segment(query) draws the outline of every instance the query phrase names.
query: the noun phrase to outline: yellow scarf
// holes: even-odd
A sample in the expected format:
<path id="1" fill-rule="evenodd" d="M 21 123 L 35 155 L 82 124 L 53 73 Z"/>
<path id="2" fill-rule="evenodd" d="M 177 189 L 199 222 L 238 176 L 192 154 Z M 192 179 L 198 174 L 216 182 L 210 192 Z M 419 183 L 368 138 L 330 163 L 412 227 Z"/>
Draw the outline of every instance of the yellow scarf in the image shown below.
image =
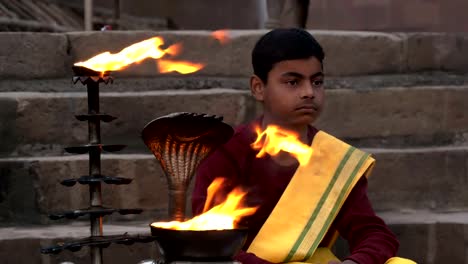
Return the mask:
<path id="1" fill-rule="evenodd" d="M 277 263 L 294 262 L 305 262 L 311 259 L 347 197 L 362 175 L 369 176 L 375 161 L 370 155 L 343 142 L 324 132 L 320 131 L 316 134 L 312 143 L 313 154 L 307 164 L 299 167 L 276 206 L 247 250 L 266 260 Z"/>

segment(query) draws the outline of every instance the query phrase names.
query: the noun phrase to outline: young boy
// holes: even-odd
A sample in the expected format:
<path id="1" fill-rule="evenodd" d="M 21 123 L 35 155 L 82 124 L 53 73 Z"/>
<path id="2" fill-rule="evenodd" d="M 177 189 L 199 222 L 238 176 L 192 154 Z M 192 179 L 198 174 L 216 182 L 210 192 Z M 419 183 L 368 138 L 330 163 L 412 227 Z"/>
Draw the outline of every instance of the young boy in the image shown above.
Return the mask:
<path id="1" fill-rule="evenodd" d="M 300 210 L 287 208 L 277 217 L 279 221 L 285 221 L 283 226 L 272 226 L 277 229 L 268 229 L 266 222 L 273 218 L 272 211 L 277 207 L 282 196 L 298 169 L 298 161 L 290 155 L 284 152 L 274 156 L 256 157 L 257 151 L 250 146 L 257 138 L 255 126 L 265 129 L 269 125 L 276 125 L 288 130 L 296 132 L 303 143 L 310 145 L 321 132 L 311 125 L 321 113 L 324 102 L 324 78 L 323 65 L 324 53 L 319 43 L 307 31 L 299 29 L 276 29 L 263 36 L 256 44 L 252 53 L 252 61 L 254 73 L 250 80 L 251 91 L 255 99 L 263 104 L 263 115 L 249 124 L 237 127 L 230 141 L 210 155 L 199 167 L 192 198 L 193 215 L 202 214 L 207 188 L 216 177 L 225 177 L 227 181 L 222 192 L 226 194 L 236 186 L 240 186 L 248 190 L 247 201 L 248 206 L 260 206 L 254 214 L 244 218 L 241 224 L 249 228 L 249 234 L 243 249 L 234 259 L 246 264 L 304 261 L 315 263 L 319 259 L 325 263 L 337 263 L 382 264 L 396 255 L 399 244 L 395 236 L 381 219 L 375 215 L 367 196 L 367 177 L 357 177 L 354 186 L 350 188 L 338 212 L 332 216 L 332 221 L 325 228 L 327 235 L 320 239 L 320 246 L 312 247 L 305 253 L 296 257 L 304 245 L 298 242 L 284 259 L 272 256 L 284 249 L 276 243 L 288 242 L 288 234 L 295 232 L 287 226 L 296 227 L 294 217 Z M 348 241 L 351 254 L 341 263 L 325 248 L 335 230 Z M 311 204 L 306 199 L 301 207 L 315 207 L 321 203 Z M 370 171 L 371 163 L 360 169 L 362 175 Z M 315 191 L 313 187 L 304 192 L 306 196 Z M 320 169 L 321 163 L 312 165 Z M 308 235 L 303 233 L 302 238 Z M 312 227 L 312 232 L 317 228 Z"/>

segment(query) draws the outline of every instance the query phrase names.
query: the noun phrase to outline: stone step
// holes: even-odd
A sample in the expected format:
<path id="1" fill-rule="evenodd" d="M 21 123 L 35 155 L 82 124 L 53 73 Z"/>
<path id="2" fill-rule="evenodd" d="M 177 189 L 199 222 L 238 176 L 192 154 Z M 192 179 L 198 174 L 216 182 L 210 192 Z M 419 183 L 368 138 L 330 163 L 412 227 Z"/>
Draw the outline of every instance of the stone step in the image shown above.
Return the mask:
<path id="1" fill-rule="evenodd" d="M 379 74 L 355 76 L 326 76 L 325 85 L 326 90 L 343 89 L 360 90 L 367 89 L 377 89 L 399 87 L 449 86 L 468 86 L 468 74 L 464 74 L 438 71 L 427 71 L 427 72 L 392 74 Z M 223 87 L 239 90 L 249 90 L 249 78 L 243 77 L 203 76 L 195 76 L 191 75 L 183 76 L 134 77 L 117 77 L 112 74 L 114 82 L 104 91 L 121 92 L 134 92 L 168 90 L 199 90 Z M 80 85 L 74 85 L 72 82 L 72 75 L 67 78 L 39 79 L 30 80 L 14 79 L 4 79 L 0 80 L 0 92 L 80 92 L 86 89 Z"/>
<path id="2" fill-rule="evenodd" d="M 248 76 L 252 73 L 251 66 L 251 50 L 255 43 L 266 30 L 228 30 L 227 34 L 231 40 L 226 43 L 214 38 L 210 31 L 119 31 L 97 32 L 76 32 L 60 34 L 28 33 L 3 33 L 0 54 L 0 65 L 9 65 L 0 69 L 0 77 L 10 79 L 30 79 L 64 77 L 71 76 L 71 67 L 73 63 L 86 60 L 93 56 L 106 51 L 115 53 L 132 44 L 156 36 L 163 37 L 167 46 L 180 42 L 183 46 L 182 53 L 175 58 L 206 64 L 205 68 L 195 74 L 202 76 Z M 424 70 L 435 70 L 468 72 L 468 64 L 465 59 L 468 55 L 468 36 L 461 34 L 433 33 L 394 33 L 339 31 L 311 31 L 322 45 L 326 53 L 325 70 L 329 75 L 338 76 L 360 75 L 386 73 L 399 73 L 416 72 Z M 121 72 L 125 76 L 157 76 L 155 63 L 151 59 L 136 65 L 132 65 Z"/>
<path id="3" fill-rule="evenodd" d="M 422 86 L 420 87 L 389 87 L 385 89 L 335 89 L 327 91 L 327 101 L 324 112 L 317 124 L 320 128 L 361 147 L 400 147 L 466 144 L 468 129 L 468 109 L 465 103 L 468 99 L 468 86 Z M 112 92 L 112 85 L 101 87 L 101 111 L 119 117 L 114 122 L 102 125 L 102 138 L 104 143 L 113 144 L 128 144 L 125 153 L 148 153 L 140 138 L 141 130 L 145 124 L 155 118 L 169 113 L 184 111 L 221 115 L 228 124 L 235 125 L 246 122 L 261 114 L 260 107 L 246 90 L 219 88 L 196 90 L 170 90 L 127 92 Z M 87 113 L 86 94 L 83 87 L 76 87 L 80 92 L 43 93 L 31 92 L 8 92 L 0 93 L 0 134 L 5 141 L 0 147 L 0 156 L 18 156 L 61 155 L 65 146 L 85 144 L 88 136 L 87 125 L 75 119 L 73 115 Z"/>
<path id="4" fill-rule="evenodd" d="M 468 174 L 466 167 L 468 160 L 468 147 L 436 147 L 405 149 L 366 149 L 373 154 L 377 161 L 372 175 L 369 180 L 369 197 L 376 209 L 381 210 L 427 209 L 436 210 L 457 210 L 461 208 L 468 208 L 468 193 L 464 191 Z"/>
<path id="5" fill-rule="evenodd" d="M 88 237 L 90 236 L 89 225 L 85 223 L 69 223 L 65 225 L 59 225 L 43 226 L 39 227 L 31 226 L 12 227 L 0 228 L 0 248 L 0 257 L 5 264 L 22 263 L 46 264 L 65 263 L 91 263 L 89 247 L 84 247 L 80 250 L 76 252 L 65 250 L 58 254 L 41 254 L 40 249 L 57 245 L 61 243 Z M 141 261 L 150 259 L 155 260 L 161 257 L 158 247 L 154 241 L 149 243 L 135 243 L 131 245 L 112 244 L 108 247 L 103 249 L 103 259 L 104 263 L 133 263 L 137 264 Z M 150 235 L 149 223 L 135 222 L 127 222 L 129 223 L 111 224 L 104 224 L 103 229 L 104 235 L 122 235 L 126 233 L 130 235 Z"/>
<path id="6" fill-rule="evenodd" d="M 14 155 L 25 156 L 29 155 L 60 154 L 65 146 L 86 144 L 88 140 L 88 130 L 86 122 L 81 122 L 75 119 L 74 115 L 87 113 L 87 96 L 85 92 L 69 93 L 40 93 L 29 92 L 25 93 L 0 93 L 0 118 L 1 122 L 0 133 L 6 139 L 0 148 L 0 155 L 7 156 Z M 195 112 L 219 115 L 225 117 L 225 121 L 230 124 L 237 124 L 245 121 L 247 117 L 255 114 L 253 101 L 249 99 L 247 92 L 231 89 L 206 89 L 197 91 L 173 90 L 119 93 L 111 92 L 101 92 L 101 112 L 110 114 L 119 118 L 110 124 L 102 123 L 101 128 L 102 142 L 109 144 L 125 144 L 129 146 L 126 151 L 148 153 L 141 139 L 141 131 L 146 124 L 157 117 L 174 112 Z M 111 88 L 103 86 L 102 90 L 107 91 Z M 87 88 L 76 87 L 82 91 Z"/>
<path id="7" fill-rule="evenodd" d="M 52 213 L 81 209 L 89 207 L 89 186 L 77 184 L 72 187 L 65 187 L 59 183 L 63 180 L 88 175 L 88 155 L 78 155 L 76 156 L 0 159 L 2 198 L 0 203 L 1 210 L 0 223 L 7 223 L 11 221 L 23 223 L 53 223 L 57 221 L 48 220 L 47 214 Z M 140 208 L 146 211 L 140 215 L 124 215 L 114 214 L 106 218 L 112 219 L 131 220 L 146 218 L 159 218 L 167 216 L 167 184 L 163 173 L 154 155 L 136 155 L 103 155 L 101 164 L 103 175 L 129 178 L 134 180 L 128 185 L 102 185 L 102 197 L 104 206 L 114 208 Z"/>
<path id="8" fill-rule="evenodd" d="M 412 259 L 419 263 L 431 264 L 446 263 L 466 263 L 465 245 L 468 239 L 467 233 L 468 223 L 468 212 L 464 211 L 448 213 L 439 213 L 421 210 L 403 213 L 394 211 L 379 213 L 399 239 L 400 245 L 398 256 Z M 67 260 L 76 264 L 89 263 L 89 249 L 85 247 L 77 252 L 64 251 L 57 255 L 40 255 L 40 248 L 51 246 L 58 243 L 89 236 L 89 226 L 85 223 L 71 223 L 63 225 L 8 227 L 0 228 L 0 257 L 3 263 L 31 263 L 46 264 L 61 263 Z M 118 245 L 112 245 L 103 250 L 105 263 L 137 263 L 142 260 L 149 259 L 159 259 L 161 256 L 155 243 L 137 243 L 130 246 Z M 131 235 L 150 235 L 148 224 L 152 221 L 140 222 L 110 223 L 103 225 L 104 235 L 110 235 L 127 233 Z M 346 244 L 341 238 L 334 247 L 338 256 L 343 257 L 349 252 Z"/>
<path id="9" fill-rule="evenodd" d="M 401 212 L 381 212 L 377 214 L 388 224 L 390 228 L 396 235 L 400 243 L 398 256 L 408 258 L 420 263 L 428 264 L 451 263 L 467 263 L 466 249 L 465 245 L 468 240 L 468 234 L 466 231 L 468 227 L 468 212 L 466 211 L 440 213 L 424 210 L 418 210 L 403 213 Z M 341 239 L 337 241 L 336 248 L 337 255 L 344 256 L 349 252 L 344 240 Z"/>
<path id="10" fill-rule="evenodd" d="M 377 161 L 373 174 L 369 180 L 369 196 L 376 210 L 400 210 L 431 209 L 437 211 L 457 210 L 468 208 L 468 192 L 465 191 L 467 175 L 466 166 L 468 159 L 468 147 L 455 147 L 404 149 L 367 149 L 368 152 L 373 153 Z M 48 213 L 86 208 L 89 202 L 88 186 L 82 185 L 67 187 L 61 185 L 60 181 L 88 174 L 88 155 L 76 155 L 78 156 L 0 158 L 0 224 L 17 223 L 55 223 L 46 217 Z M 141 208 L 146 211 L 141 215 L 113 215 L 108 219 L 125 220 L 137 220 L 149 217 L 154 219 L 167 217 L 168 189 L 166 179 L 155 157 L 149 154 L 106 155 L 102 156 L 102 171 L 103 175 L 126 177 L 134 180 L 130 185 L 102 185 L 103 205 L 114 208 Z M 187 209 L 190 213 L 190 202 Z"/>

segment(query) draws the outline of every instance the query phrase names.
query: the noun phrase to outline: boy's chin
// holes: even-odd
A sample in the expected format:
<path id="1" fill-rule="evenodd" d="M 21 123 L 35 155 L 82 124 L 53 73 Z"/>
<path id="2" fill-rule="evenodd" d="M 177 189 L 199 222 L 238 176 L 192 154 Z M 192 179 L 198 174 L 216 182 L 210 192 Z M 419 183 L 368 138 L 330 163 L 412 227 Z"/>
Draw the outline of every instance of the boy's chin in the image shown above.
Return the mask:
<path id="1" fill-rule="evenodd" d="M 300 116 L 293 119 L 291 123 L 295 126 L 306 126 L 311 124 L 315 122 L 317 118 L 316 116 L 304 115 L 305 116 Z"/>

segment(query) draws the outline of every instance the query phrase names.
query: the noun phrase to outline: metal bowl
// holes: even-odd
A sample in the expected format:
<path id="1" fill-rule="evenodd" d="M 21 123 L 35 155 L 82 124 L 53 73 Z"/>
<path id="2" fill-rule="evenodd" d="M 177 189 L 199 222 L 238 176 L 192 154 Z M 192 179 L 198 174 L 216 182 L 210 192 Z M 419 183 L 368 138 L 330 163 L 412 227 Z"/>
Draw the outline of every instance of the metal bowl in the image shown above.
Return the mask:
<path id="1" fill-rule="evenodd" d="M 177 261 L 230 261 L 240 251 L 246 240 L 247 236 L 247 229 L 215 230 L 205 230 L 201 231 L 189 230 L 176 230 L 161 228 L 150 226 L 152 236 L 154 236 L 158 244 L 160 250 L 163 255 L 166 262 Z"/>

